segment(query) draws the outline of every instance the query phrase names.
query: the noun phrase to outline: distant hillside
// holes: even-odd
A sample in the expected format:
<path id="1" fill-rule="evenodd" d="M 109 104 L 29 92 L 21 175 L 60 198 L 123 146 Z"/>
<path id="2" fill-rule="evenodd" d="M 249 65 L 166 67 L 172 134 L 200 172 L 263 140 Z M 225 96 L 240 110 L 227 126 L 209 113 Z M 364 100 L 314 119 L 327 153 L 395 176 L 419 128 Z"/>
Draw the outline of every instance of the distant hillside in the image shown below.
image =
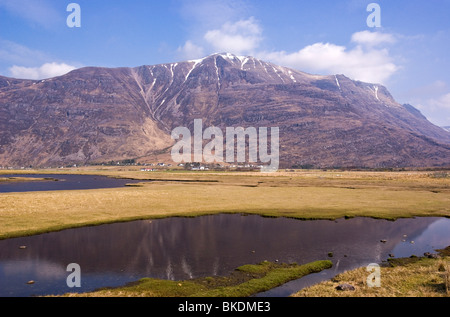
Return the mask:
<path id="1" fill-rule="evenodd" d="M 185 126 L 192 130 L 194 119 L 203 119 L 204 127 L 217 126 L 223 130 L 227 127 L 280 127 L 280 159 L 282 167 L 414 167 L 450 165 L 450 133 L 432 124 L 414 107 L 397 103 L 386 88 L 380 85 L 354 81 L 343 75 L 317 76 L 276 65 L 253 58 L 226 54 L 215 54 L 198 60 L 132 68 L 82 68 L 59 77 L 36 81 L 0 77 L 0 165 L 49 166 L 106 162 L 112 160 L 136 159 L 144 162 L 154 160 L 155 156 L 163 154 L 168 158 L 173 141 L 170 135 L 174 127 Z"/>

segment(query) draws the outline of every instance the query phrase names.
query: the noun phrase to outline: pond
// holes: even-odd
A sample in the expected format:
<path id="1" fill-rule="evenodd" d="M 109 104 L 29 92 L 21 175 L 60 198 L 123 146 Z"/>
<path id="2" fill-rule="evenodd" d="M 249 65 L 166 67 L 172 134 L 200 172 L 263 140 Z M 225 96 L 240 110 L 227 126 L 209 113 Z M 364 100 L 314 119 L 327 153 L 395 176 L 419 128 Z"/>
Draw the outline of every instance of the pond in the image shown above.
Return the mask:
<path id="1" fill-rule="evenodd" d="M 384 261 L 393 253 L 395 257 L 421 256 L 425 252 L 431 252 L 450 245 L 450 218 L 420 218 L 391 221 L 364 218 L 306 221 L 283 218 L 269 218 L 232 214 L 221 214 L 194 218 L 171 218 L 155 220 L 139 221 L 73 229 L 28 237 L 0 241 L 0 297 L 22 297 L 92 291 L 98 288 L 120 286 L 144 277 L 178 280 L 207 276 L 227 275 L 240 265 L 258 263 L 265 260 L 301 264 L 319 260 L 329 259 L 334 263 L 331 269 L 289 283 L 258 296 L 285 297 L 310 284 L 330 278 L 343 271 Z M 78 263 L 81 269 L 81 288 L 68 288 L 66 281 L 70 273 L 66 269 L 70 263 Z M 31 280 L 36 281 L 31 286 L 26 283 Z M 333 257 L 328 257 L 329 252 L 333 252 Z"/>

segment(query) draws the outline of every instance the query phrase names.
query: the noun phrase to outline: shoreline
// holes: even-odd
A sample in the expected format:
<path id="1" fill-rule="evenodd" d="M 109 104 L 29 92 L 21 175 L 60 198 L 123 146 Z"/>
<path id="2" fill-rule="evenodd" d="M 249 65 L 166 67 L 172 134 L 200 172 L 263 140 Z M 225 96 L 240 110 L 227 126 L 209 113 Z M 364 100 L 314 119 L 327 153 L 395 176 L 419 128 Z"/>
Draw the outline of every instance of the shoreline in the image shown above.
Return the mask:
<path id="1" fill-rule="evenodd" d="M 3 204 L 0 208 L 0 240 L 30 236 L 71 229 L 117 223 L 178 217 L 188 218 L 224 214 L 256 215 L 262 217 L 295 219 L 300 221 L 369 218 L 392 221 L 404 218 L 430 217 L 435 218 L 450 218 L 450 183 L 448 178 L 435 178 L 431 172 L 366 172 L 312 171 L 282 172 L 269 175 L 249 172 L 221 173 L 172 172 L 142 173 L 138 171 L 109 170 L 43 171 L 28 171 L 20 173 L 10 171 L 0 171 L 0 176 L 7 174 L 63 174 L 94 175 L 142 181 L 125 187 L 101 189 L 14 193 L 1 193 L 0 198 Z M 331 280 L 319 283 L 317 287 L 327 283 L 327 293 L 309 293 L 308 297 L 321 296 L 355 296 L 356 293 L 334 292 L 336 282 L 354 282 L 344 274 L 369 274 L 362 268 L 340 274 Z M 423 262 L 413 263 L 411 270 L 429 270 L 433 259 L 427 259 Z M 361 296 L 382 296 L 370 290 Z M 304 288 L 294 296 L 306 296 Z M 388 275 L 386 268 L 382 267 L 382 275 Z M 390 274 L 401 275 L 403 271 Z"/>
<path id="2" fill-rule="evenodd" d="M 426 173 L 412 174 L 405 172 L 385 173 L 302 171 L 294 173 L 277 173 L 263 176 L 259 173 L 210 173 L 206 174 L 193 172 L 179 173 L 164 172 L 148 174 L 135 171 L 77 171 L 72 174 L 87 174 L 137 180 L 142 182 L 118 188 L 64 191 L 9 193 L 0 194 L 3 206 L 0 206 L 0 215 L 3 219 L 0 225 L 0 240 L 33 235 L 87 226 L 95 226 L 114 223 L 177 217 L 195 217 L 228 213 L 277 218 L 281 217 L 302 220 L 333 220 L 344 218 L 364 217 L 391 220 L 419 217 L 437 217 L 450 218 L 450 182 L 446 179 L 432 178 Z M 27 171 L 27 174 L 43 173 L 41 171 Z M 59 174 L 68 174 L 67 170 Z M 55 174 L 52 170 L 47 174 Z"/>

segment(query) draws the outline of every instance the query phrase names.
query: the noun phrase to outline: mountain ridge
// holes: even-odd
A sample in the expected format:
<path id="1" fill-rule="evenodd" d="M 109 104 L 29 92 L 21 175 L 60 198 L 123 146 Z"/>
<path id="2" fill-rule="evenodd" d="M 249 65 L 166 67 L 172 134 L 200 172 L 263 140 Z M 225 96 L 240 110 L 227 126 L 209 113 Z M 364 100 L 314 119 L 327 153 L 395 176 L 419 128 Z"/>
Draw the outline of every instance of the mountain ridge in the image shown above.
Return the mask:
<path id="1" fill-rule="evenodd" d="M 343 75 L 312 75 L 256 59 L 227 53 L 219 53 L 197 60 L 165 64 L 115 68 L 87 67 L 74 70 L 65 75 L 44 80 L 24 80 L 0 77 L 0 165 L 27 165 L 39 166 L 61 164 L 86 164 L 127 159 L 155 160 L 162 152 L 164 158 L 169 159 L 170 148 L 174 143 L 170 136 L 171 131 L 178 126 L 193 128 L 194 119 L 203 119 L 204 126 L 231 127 L 280 127 L 280 161 L 282 166 L 351 167 L 410 167 L 450 165 L 450 134 L 426 120 L 414 107 L 397 103 L 387 89 L 381 85 L 354 81 Z"/>

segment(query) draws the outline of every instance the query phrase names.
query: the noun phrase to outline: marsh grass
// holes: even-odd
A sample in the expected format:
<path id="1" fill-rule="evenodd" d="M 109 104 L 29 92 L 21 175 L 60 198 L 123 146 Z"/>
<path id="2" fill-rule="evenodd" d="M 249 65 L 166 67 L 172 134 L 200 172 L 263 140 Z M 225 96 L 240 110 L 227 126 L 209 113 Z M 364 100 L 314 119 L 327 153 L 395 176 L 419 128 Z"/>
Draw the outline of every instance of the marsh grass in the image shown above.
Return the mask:
<path id="1" fill-rule="evenodd" d="M 412 261 L 404 261 L 402 265 L 399 260 L 394 266 L 385 267 L 381 267 L 381 287 L 369 287 L 366 282 L 369 273 L 363 268 L 345 272 L 336 276 L 332 280 L 326 281 L 302 290 L 293 295 L 293 297 L 444 297 L 449 296 L 448 287 L 449 270 L 450 258 L 447 257 L 442 259 L 417 258 Z M 336 290 L 336 286 L 342 283 L 347 283 L 355 286 L 355 291 L 340 291 Z M 439 271 L 442 264 L 445 268 L 445 272 Z"/>
<path id="2" fill-rule="evenodd" d="M 86 190 L 0 194 L 0 239 L 4 239 L 79 227 L 136 220 L 176 217 L 192 217 L 223 213 L 255 214 L 270 217 L 286 217 L 300 219 L 331 219 L 361 217 L 368 217 L 393 220 L 408 217 L 450 217 L 450 181 L 447 175 L 425 172 L 381 172 L 301 171 L 267 174 L 248 172 L 218 172 L 200 173 L 180 171 L 170 171 L 147 173 L 131 170 L 87 168 L 67 171 L 0 171 L 0 174 L 84 174 L 143 180 L 138 184 L 121 188 Z M 363 268 L 341 274 L 332 280 L 301 291 L 294 296 L 447 296 L 449 292 L 449 261 L 447 256 L 441 266 L 433 259 L 420 259 L 390 267 L 382 267 L 382 288 L 370 288 L 366 285 L 367 271 Z M 265 267 L 245 266 L 237 270 L 232 279 L 213 277 L 180 282 L 145 279 L 123 288 L 102 290 L 94 293 L 76 296 L 155 296 L 248 296 L 255 290 L 262 291 L 306 273 L 298 268 L 275 268 L 266 273 Z M 337 292 L 334 287 L 343 282 L 348 282 L 356 287 L 356 292 Z"/>
<path id="3" fill-rule="evenodd" d="M 450 217 L 450 188 L 448 179 L 430 177 L 427 173 L 322 172 L 318 171 L 264 174 L 260 173 L 222 173 L 168 172 L 146 173 L 134 171 L 103 170 L 99 171 L 86 170 L 72 172 L 80 174 L 92 174 L 123 178 L 141 179 L 142 183 L 122 188 L 64 191 L 17 193 L 0 193 L 0 239 L 16 237 L 85 226 L 145 219 L 154 219 L 168 217 L 190 217 L 222 213 L 254 214 L 271 217 L 285 217 L 308 220 L 313 219 L 331 219 L 359 217 L 370 217 L 394 220 L 398 218 L 419 216 Z"/>
<path id="4" fill-rule="evenodd" d="M 302 265 L 292 264 L 274 263 L 265 261 L 255 265 L 246 265 L 238 268 L 228 276 L 222 276 L 206 277 L 182 281 L 174 281 L 149 278 L 144 278 L 138 281 L 123 287 L 103 289 L 98 291 L 81 294 L 66 294 L 65 297 L 247 297 L 257 293 L 266 291 L 312 273 L 317 273 L 321 271 L 332 267 L 332 261 L 318 261 Z"/>
<path id="5" fill-rule="evenodd" d="M 447 295 L 450 296 L 450 265 L 447 263 L 444 262 L 439 264 L 439 271 L 442 272 L 443 278 L 445 282 L 445 290 Z"/>

